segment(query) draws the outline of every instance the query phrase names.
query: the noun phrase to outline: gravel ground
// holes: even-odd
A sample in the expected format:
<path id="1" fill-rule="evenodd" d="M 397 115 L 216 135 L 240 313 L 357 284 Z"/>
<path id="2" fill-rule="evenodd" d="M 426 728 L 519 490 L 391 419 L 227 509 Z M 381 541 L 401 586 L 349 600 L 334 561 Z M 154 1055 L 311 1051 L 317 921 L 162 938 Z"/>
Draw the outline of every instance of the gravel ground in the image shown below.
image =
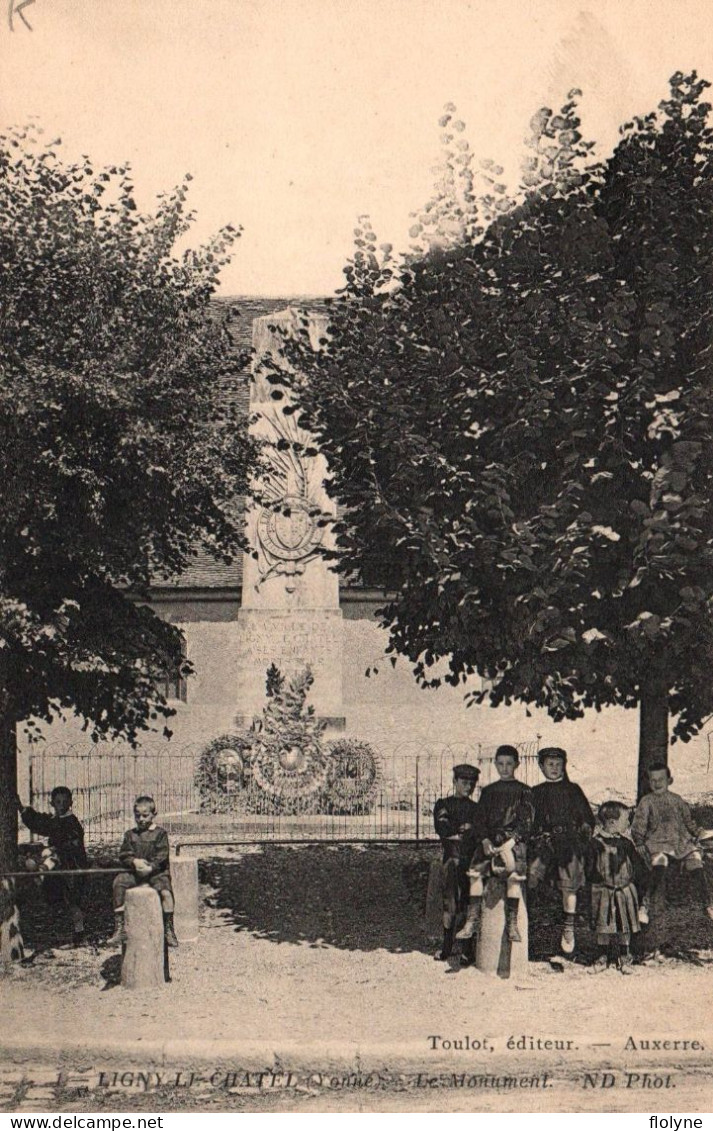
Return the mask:
<path id="1" fill-rule="evenodd" d="M 435 948 L 424 932 L 425 885 L 435 849 L 398 846 L 270 846 L 206 859 L 201 866 L 203 918 L 199 941 L 171 953 L 172 982 L 150 999 L 119 987 L 119 955 L 101 945 L 112 929 L 108 882 L 101 877 L 91 883 L 88 942 L 75 950 L 66 945 L 68 922 L 52 920 L 35 883 L 23 883 L 23 925 L 26 942 L 40 951 L 32 964 L 12 968 L 3 979 L 3 1000 L 24 1040 L 40 1035 L 60 1052 L 70 1039 L 91 1048 L 108 1040 L 133 1042 L 139 1055 L 142 1042 L 178 1039 L 189 1041 L 239 1041 L 313 1054 L 315 1066 L 331 1056 L 359 1056 L 387 1066 L 405 1056 L 413 1064 L 433 1062 L 428 1036 L 488 1038 L 493 1046 L 485 1061 L 506 1071 L 513 1062 L 533 1072 L 586 1061 L 590 1044 L 607 1043 L 612 1065 L 621 1064 L 628 1036 L 700 1038 L 712 1027 L 709 1017 L 713 925 L 691 902 L 686 877 L 672 897 L 668 917 L 673 953 L 660 967 L 638 967 L 627 980 L 613 970 L 592 978 L 587 969 L 593 944 L 585 921 L 579 925 L 580 960 L 556 974 L 544 960 L 556 935 L 546 903 L 532 912 L 530 977 L 516 984 L 431 960 Z M 282 1100 L 225 1096 L 181 1099 L 181 1109 L 230 1110 L 277 1110 Z M 522 1035 L 573 1039 L 570 1058 L 540 1051 L 507 1052 L 507 1038 Z M 372 1099 L 375 1109 L 418 1110 L 425 1103 L 418 1090 L 395 1086 Z M 361 1098 L 299 1096 L 300 1110 L 360 1110 Z M 475 1110 L 450 1093 L 438 1100 L 443 1110 Z M 628 1094 L 602 1110 L 638 1110 Z M 589 1106 L 575 1107 L 552 1094 L 551 1110 L 590 1110 Z M 455 1053 L 454 1066 L 467 1070 L 473 1061 Z"/>

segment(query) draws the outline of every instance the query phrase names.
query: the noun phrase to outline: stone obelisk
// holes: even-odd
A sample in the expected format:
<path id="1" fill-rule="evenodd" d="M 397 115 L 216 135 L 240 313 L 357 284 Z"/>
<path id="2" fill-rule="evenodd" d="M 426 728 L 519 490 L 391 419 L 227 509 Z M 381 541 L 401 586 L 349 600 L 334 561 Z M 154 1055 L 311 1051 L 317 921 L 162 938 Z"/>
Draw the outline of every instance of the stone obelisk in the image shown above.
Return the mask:
<path id="1" fill-rule="evenodd" d="M 336 507 L 323 486 L 328 467 L 322 455 L 305 454 L 304 448 L 313 449 L 313 440 L 284 408 L 290 404 L 289 396 L 277 401 L 272 396 L 275 386 L 266 379 L 266 360 L 279 358 L 283 334 L 294 328 L 300 315 L 290 308 L 256 319 L 253 324 L 254 355 L 250 407 L 253 431 L 270 444 L 270 469 L 259 485 L 265 505 L 251 507 L 248 513 L 248 537 L 254 552 L 244 558 L 241 607 L 239 613 L 238 698 L 239 719 L 248 724 L 264 707 L 266 671 L 274 663 L 287 677 L 309 665 L 315 678 L 309 700 L 318 715 L 336 729 L 343 729 L 342 670 L 343 631 L 337 575 L 330 569 L 321 552 L 332 544 L 328 520 L 336 516 Z M 327 322 L 323 315 L 309 317 L 309 333 L 315 348 Z"/>

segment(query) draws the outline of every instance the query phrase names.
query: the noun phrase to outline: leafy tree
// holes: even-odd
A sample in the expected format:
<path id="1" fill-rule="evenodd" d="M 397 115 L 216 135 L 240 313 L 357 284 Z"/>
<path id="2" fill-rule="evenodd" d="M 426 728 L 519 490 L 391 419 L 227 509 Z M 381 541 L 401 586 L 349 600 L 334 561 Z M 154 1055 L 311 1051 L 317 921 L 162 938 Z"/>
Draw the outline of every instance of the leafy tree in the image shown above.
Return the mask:
<path id="1" fill-rule="evenodd" d="M 16 130 L 0 138 L 0 307 L 2 346 L 0 369 L 0 469 L 4 500 L 0 515 L 0 869 L 13 865 L 16 838 L 16 727 L 21 720 L 49 720 L 62 710 L 78 712 L 94 738 L 120 736 L 131 741 L 172 713 L 155 687 L 156 672 L 181 661 L 179 632 L 154 614 L 146 602 L 151 580 L 181 571 L 196 545 L 227 559 L 240 549 L 242 534 L 236 505 L 256 456 L 239 412 L 223 393 L 231 367 L 229 326 L 210 303 L 215 284 L 239 230 L 227 227 L 206 248 L 178 255 L 172 250 L 193 219 L 186 209 L 187 183 L 160 199 L 154 215 L 138 214 L 128 165 L 95 170 L 88 158 L 76 164 L 63 159 L 58 143 L 44 144 L 38 135 Z"/>
<path id="2" fill-rule="evenodd" d="M 713 278 L 713 152 L 704 81 L 677 73 L 658 110 L 625 125 L 611 158 L 598 163 L 580 134 L 576 91 L 559 113 L 537 113 L 520 190 L 511 198 L 502 184 L 481 203 L 474 197 L 469 154 L 459 168 L 465 180 L 449 175 L 412 234 L 422 245 L 396 265 L 388 249 L 380 253 L 369 225 L 360 225 L 344 291 L 331 305 L 329 332 L 316 353 L 299 332 L 283 349 L 297 374 L 273 373 L 275 384 L 291 383 L 299 396 L 302 421 L 312 430 L 329 461 L 334 490 L 346 508 L 339 532 L 339 568 L 391 593 L 380 615 L 390 632 L 389 651 L 408 657 L 421 684 L 462 683 L 476 671 L 493 685 L 475 696 L 496 706 L 517 700 L 545 708 L 555 720 L 578 718 L 586 707 L 640 707 L 640 790 L 646 765 L 667 754 L 669 716 L 675 716 L 674 736 L 687 741 L 713 710 L 713 499 L 711 282 Z M 448 219 L 445 239 L 432 239 L 428 219 L 440 213 Z M 453 150 L 454 130 L 443 139 Z"/>

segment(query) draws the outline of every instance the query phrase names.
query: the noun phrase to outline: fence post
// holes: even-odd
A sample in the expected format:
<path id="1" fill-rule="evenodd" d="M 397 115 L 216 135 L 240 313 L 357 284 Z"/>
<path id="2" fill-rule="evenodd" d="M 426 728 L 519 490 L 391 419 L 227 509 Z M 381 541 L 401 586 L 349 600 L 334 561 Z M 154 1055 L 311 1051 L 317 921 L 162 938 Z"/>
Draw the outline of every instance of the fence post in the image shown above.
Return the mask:
<path id="1" fill-rule="evenodd" d="M 33 754 L 30 752 L 29 759 L 28 779 L 29 799 L 29 804 L 31 808 L 33 806 L 34 796 L 33 762 Z M 35 840 L 35 833 L 31 831 L 30 834 L 30 841 L 32 844 Z"/>
<path id="2" fill-rule="evenodd" d="M 419 780 L 419 756 L 417 753 L 415 768 L 415 790 L 416 812 L 416 827 L 415 832 L 417 845 L 420 843 L 420 803 Z"/>

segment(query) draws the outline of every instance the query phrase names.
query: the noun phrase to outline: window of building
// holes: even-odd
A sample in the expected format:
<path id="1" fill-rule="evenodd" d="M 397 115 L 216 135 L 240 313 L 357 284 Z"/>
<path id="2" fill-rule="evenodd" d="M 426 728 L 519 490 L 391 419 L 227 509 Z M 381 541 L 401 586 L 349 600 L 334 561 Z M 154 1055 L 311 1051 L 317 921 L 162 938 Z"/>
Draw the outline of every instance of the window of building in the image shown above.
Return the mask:
<path id="1" fill-rule="evenodd" d="M 181 659 L 176 663 L 167 659 L 165 667 L 155 675 L 155 685 L 158 691 L 168 700 L 177 700 L 183 702 L 187 702 L 187 681 L 182 672 L 183 664 L 186 658 L 186 649 L 185 640 L 182 640 Z"/>

